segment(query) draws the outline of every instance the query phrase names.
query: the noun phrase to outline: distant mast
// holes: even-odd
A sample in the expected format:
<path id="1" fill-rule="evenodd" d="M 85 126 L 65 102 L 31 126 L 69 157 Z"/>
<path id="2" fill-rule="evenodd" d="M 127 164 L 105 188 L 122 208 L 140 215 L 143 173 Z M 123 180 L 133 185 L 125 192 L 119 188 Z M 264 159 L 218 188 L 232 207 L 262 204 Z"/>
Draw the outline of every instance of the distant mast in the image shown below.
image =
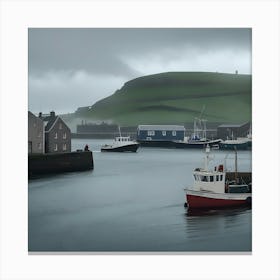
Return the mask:
<path id="1" fill-rule="evenodd" d="M 237 170 L 237 150 L 236 146 L 234 147 L 235 153 L 235 182 L 237 183 L 238 178 L 237 177 L 237 173 L 238 175 Z"/>
<path id="2" fill-rule="evenodd" d="M 207 171 L 208 171 L 209 157 L 210 152 L 210 148 L 208 144 L 207 145 L 205 151 L 204 166 L 204 170 Z"/>
<path id="3" fill-rule="evenodd" d="M 120 137 L 122 137 L 121 134 L 120 126 L 118 126 L 119 134 Z"/>

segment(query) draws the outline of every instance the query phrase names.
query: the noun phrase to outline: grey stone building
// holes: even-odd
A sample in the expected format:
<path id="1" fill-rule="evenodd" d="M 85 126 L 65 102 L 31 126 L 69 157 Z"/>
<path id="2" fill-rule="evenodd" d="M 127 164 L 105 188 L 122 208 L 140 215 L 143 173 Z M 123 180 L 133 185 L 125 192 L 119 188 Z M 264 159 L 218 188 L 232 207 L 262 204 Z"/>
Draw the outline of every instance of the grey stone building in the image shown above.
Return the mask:
<path id="1" fill-rule="evenodd" d="M 71 152 L 71 132 L 69 128 L 65 123 L 59 116 L 55 115 L 55 112 L 51 111 L 49 115 L 44 115 L 46 114 L 39 113 L 39 118 L 43 120 L 44 124 L 45 136 L 45 152 L 48 153 L 52 153 Z"/>
<path id="2" fill-rule="evenodd" d="M 39 118 L 29 111 L 28 112 L 28 154 L 32 154 L 36 153 L 40 154 L 44 153 L 45 149 L 45 144 L 44 146 L 45 141 L 44 136 L 44 122 Z"/>
<path id="3" fill-rule="evenodd" d="M 238 137 L 246 137 L 248 134 L 250 130 L 251 126 L 250 122 L 246 122 L 248 123 L 238 124 L 225 124 L 218 126 L 217 131 L 217 137 L 223 139 L 223 140 L 230 139 L 235 139 Z"/>

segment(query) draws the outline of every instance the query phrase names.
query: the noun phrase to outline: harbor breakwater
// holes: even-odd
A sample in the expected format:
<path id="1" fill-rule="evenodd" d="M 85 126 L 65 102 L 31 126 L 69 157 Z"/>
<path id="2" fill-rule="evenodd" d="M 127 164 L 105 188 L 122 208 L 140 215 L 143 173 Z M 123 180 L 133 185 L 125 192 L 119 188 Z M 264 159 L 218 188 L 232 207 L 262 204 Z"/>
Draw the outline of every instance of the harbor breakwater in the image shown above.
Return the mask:
<path id="1" fill-rule="evenodd" d="M 28 178 L 34 178 L 43 175 L 59 173 L 80 171 L 93 170 L 94 168 L 93 156 L 91 151 L 78 151 L 74 152 L 61 153 L 41 154 L 33 154 L 28 156 Z"/>

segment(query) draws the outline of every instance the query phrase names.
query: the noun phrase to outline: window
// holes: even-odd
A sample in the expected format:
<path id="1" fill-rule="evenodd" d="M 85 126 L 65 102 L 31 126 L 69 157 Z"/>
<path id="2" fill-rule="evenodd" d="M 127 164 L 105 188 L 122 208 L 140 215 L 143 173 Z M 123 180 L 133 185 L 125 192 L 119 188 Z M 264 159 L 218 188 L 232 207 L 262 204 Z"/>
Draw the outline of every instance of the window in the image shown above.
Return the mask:
<path id="1" fill-rule="evenodd" d="M 201 176 L 201 181 L 206 182 L 207 181 L 207 177 L 205 176 Z"/>
<path id="2" fill-rule="evenodd" d="M 67 137 L 67 135 L 65 131 L 63 134 L 63 139 L 66 139 Z"/>
<path id="3" fill-rule="evenodd" d="M 213 182 L 214 180 L 214 176 L 210 176 L 210 182 Z"/>
<path id="4" fill-rule="evenodd" d="M 166 136 L 166 131 L 162 131 L 162 136 Z"/>
<path id="5" fill-rule="evenodd" d="M 54 139 L 57 139 L 58 138 L 57 131 L 54 136 Z"/>
<path id="6" fill-rule="evenodd" d="M 155 131 L 152 130 L 147 132 L 148 136 L 154 136 L 155 135 Z"/>
<path id="7" fill-rule="evenodd" d="M 63 144 L 63 151 L 66 151 L 67 147 L 67 145 L 65 144 Z"/>
<path id="8" fill-rule="evenodd" d="M 172 136 L 176 136 L 176 131 L 172 131 Z"/>
<path id="9" fill-rule="evenodd" d="M 216 181 L 219 181 L 219 175 L 216 175 Z"/>
<path id="10" fill-rule="evenodd" d="M 37 146 L 40 151 L 42 148 L 42 143 L 40 142 L 36 144 L 38 145 Z"/>
<path id="11" fill-rule="evenodd" d="M 220 175 L 220 181 L 224 180 L 223 179 L 223 175 Z"/>
<path id="12" fill-rule="evenodd" d="M 54 151 L 57 151 L 58 149 L 58 145 L 56 144 L 54 144 Z"/>

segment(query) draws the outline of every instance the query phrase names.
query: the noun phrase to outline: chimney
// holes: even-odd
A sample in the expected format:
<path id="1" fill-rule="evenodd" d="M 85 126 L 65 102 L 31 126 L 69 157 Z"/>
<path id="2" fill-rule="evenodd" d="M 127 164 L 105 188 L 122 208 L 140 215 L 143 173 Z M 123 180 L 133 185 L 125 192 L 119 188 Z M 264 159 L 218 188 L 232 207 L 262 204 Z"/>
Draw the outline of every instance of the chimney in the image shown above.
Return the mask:
<path id="1" fill-rule="evenodd" d="M 39 118 L 43 119 L 42 118 L 42 112 L 39 112 Z"/>
<path id="2" fill-rule="evenodd" d="M 50 117 L 53 118 L 55 117 L 55 112 L 53 111 L 50 112 Z"/>

